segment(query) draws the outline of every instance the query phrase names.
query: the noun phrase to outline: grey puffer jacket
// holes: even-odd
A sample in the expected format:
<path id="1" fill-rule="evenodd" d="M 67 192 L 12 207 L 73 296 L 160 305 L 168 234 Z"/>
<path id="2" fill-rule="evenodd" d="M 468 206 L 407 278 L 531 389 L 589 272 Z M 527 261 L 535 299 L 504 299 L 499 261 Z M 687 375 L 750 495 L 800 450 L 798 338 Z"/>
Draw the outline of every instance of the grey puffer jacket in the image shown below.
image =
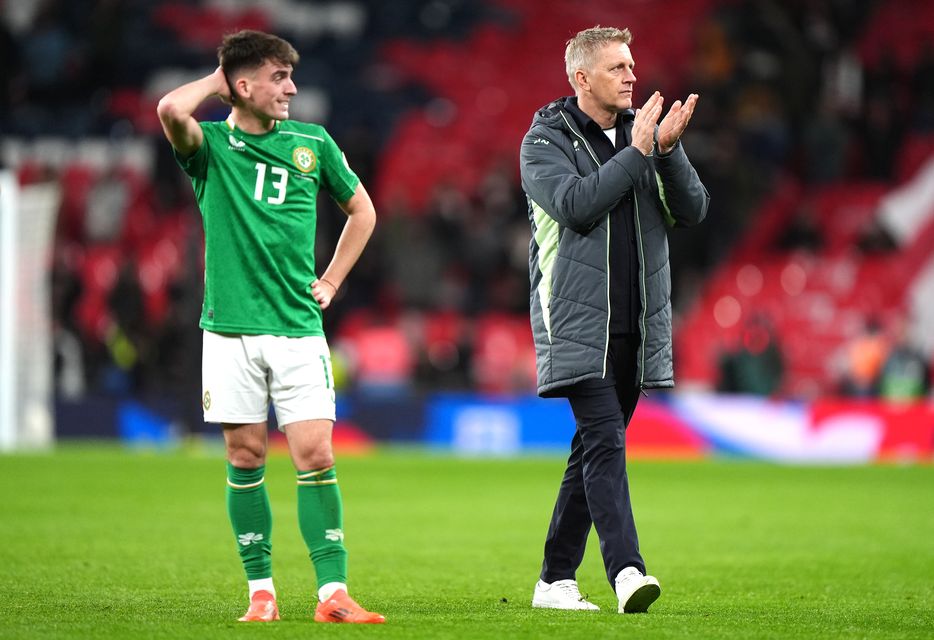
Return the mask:
<path id="1" fill-rule="evenodd" d="M 609 334 L 609 246 L 617 240 L 609 237 L 609 212 L 621 198 L 634 198 L 641 306 L 639 321 L 641 343 L 638 355 L 638 379 L 642 388 L 673 387 L 674 381 L 672 361 L 671 290 L 667 227 L 696 225 L 705 217 L 710 198 L 679 142 L 665 157 L 656 153 L 647 157 L 631 146 L 622 149 L 609 161 L 602 165 L 560 99 L 538 110 L 522 143 L 520 154 L 521 185 L 527 196 L 533 237 L 530 246 L 531 320 L 537 356 L 538 393 L 543 396 L 563 396 L 567 386 L 586 379 L 605 377 Z"/>

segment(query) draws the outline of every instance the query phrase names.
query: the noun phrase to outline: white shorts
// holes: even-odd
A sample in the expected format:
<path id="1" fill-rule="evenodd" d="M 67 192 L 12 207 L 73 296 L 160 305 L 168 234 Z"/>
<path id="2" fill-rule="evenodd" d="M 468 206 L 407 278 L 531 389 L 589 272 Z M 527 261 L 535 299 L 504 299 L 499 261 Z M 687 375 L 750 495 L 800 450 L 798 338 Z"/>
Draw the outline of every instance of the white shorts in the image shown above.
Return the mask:
<path id="1" fill-rule="evenodd" d="M 297 421 L 317 419 L 335 420 L 335 396 L 329 348 L 325 337 L 286 337 L 267 335 L 226 335 L 203 331 L 202 404 L 205 422 L 240 424 L 259 423 L 268 420 L 269 400 L 273 402 L 280 431 L 286 425 Z"/>

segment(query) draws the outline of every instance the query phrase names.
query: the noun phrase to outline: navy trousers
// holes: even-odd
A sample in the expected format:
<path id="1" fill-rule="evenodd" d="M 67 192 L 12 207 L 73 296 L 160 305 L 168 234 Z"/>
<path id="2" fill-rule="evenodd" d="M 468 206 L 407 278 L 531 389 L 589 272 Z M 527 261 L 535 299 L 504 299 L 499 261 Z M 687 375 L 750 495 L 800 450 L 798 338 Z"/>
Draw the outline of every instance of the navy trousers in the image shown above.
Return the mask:
<path id="1" fill-rule="evenodd" d="M 630 502 L 625 453 L 625 435 L 640 395 L 636 374 L 637 335 L 611 336 L 606 378 L 582 381 L 568 390 L 568 397 L 576 422 L 576 430 L 571 443 L 571 450 L 546 538 L 541 579 L 548 583 L 564 579 L 573 579 L 583 557 L 586 542 L 592 524 L 596 529 L 608 579 L 612 586 L 619 571 L 631 565 L 645 573 L 645 566 L 639 551 L 638 539 Z"/>

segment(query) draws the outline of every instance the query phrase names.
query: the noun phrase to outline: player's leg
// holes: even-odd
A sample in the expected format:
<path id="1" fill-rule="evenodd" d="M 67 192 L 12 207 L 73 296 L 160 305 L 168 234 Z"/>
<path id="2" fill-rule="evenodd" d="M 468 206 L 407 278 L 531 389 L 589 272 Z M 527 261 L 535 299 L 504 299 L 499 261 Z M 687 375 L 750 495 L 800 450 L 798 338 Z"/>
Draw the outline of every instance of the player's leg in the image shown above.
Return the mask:
<path id="1" fill-rule="evenodd" d="M 227 456 L 227 503 L 228 513 L 248 582 L 250 607 L 240 621 L 270 621 L 279 619 L 275 598 L 276 594 L 272 579 L 271 550 L 272 516 L 265 480 L 265 464 L 267 444 L 267 424 L 263 422 L 243 425 L 223 424 Z"/>
<path id="2" fill-rule="evenodd" d="M 271 513 L 265 483 L 265 465 L 267 441 L 266 415 L 268 411 L 266 375 L 255 336 L 240 336 L 222 335 L 205 331 L 203 345 L 203 405 L 205 422 L 222 423 L 227 453 L 227 507 L 235 539 L 248 581 L 251 608 L 241 620 L 254 621 L 278 619 L 271 570 Z"/>
<path id="3" fill-rule="evenodd" d="M 290 454 L 297 470 L 298 518 L 301 532 L 313 562 L 319 586 L 315 620 L 321 622 L 381 623 L 385 620 L 382 615 L 366 611 L 347 594 L 347 553 L 343 543 L 343 506 L 334 465 L 331 439 L 333 424 L 330 420 L 317 419 L 295 422 L 285 425 L 284 430 L 288 438 Z"/>
<path id="4" fill-rule="evenodd" d="M 270 360 L 270 394 L 273 400 L 280 428 L 287 436 L 290 454 L 297 472 L 297 505 L 299 526 L 315 568 L 318 587 L 318 603 L 315 620 L 327 622 L 379 623 L 384 621 L 383 616 L 365 611 L 347 595 L 347 553 L 343 543 L 343 505 L 334 463 L 332 433 L 335 416 L 335 401 L 329 351 L 324 338 L 276 338 L 278 345 L 267 350 Z"/>
<path id="5" fill-rule="evenodd" d="M 318 419 L 295 422 L 285 426 L 284 430 L 288 439 L 290 453 L 297 472 L 297 504 L 299 527 L 308 549 L 317 577 L 319 600 L 326 600 L 338 589 L 347 589 L 347 553 L 343 543 L 343 506 L 331 446 L 333 423 L 329 420 Z"/>

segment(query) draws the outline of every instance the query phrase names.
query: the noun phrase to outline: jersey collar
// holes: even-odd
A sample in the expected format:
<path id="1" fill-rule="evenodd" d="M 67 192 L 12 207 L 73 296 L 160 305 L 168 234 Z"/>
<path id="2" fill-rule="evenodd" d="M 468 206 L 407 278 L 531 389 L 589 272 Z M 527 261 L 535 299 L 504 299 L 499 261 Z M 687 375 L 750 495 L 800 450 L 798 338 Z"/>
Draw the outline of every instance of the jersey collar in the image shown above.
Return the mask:
<path id="1" fill-rule="evenodd" d="M 231 131 L 235 131 L 237 128 L 232 111 L 225 120 L 225 122 Z M 273 127 L 270 132 L 277 130 L 281 122 L 275 119 Z M 241 129 L 241 133 L 248 133 L 243 131 Z M 253 134 L 247 134 L 250 135 L 255 135 Z"/>

